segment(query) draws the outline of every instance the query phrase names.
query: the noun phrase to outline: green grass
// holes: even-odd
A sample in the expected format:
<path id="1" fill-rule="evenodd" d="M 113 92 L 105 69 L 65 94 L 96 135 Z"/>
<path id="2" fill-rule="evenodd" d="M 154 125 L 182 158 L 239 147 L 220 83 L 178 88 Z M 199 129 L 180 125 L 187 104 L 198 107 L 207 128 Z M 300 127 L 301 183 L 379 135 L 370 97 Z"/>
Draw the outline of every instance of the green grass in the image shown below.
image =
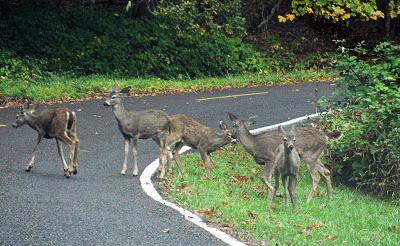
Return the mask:
<path id="1" fill-rule="evenodd" d="M 187 92 L 199 90 L 212 89 L 230 87 L 241 87 L 257 85 L 269 85 L 290 83 L 297 82 L 305 82 L 328 79 L 335 76 L 332 72 L 307 70 L 309 71 L 296 71 L 285 74 L 286 75 L 272 73 L 270 74 L 250 74 L 222 77 L 205 78 L 193 80 L 165 80 L 154 78 L 133 78 L 109 76 L 88 76 L 76 78 L 64 77 L 56 76 L 38 81 L 18 81 L 0 80 L 0 104 L 6 104 L 19 99 L 29 99 L 33 101 L 48 101 L 80 99 L 109 92 L 112 85 L 117 81 L 122 87 L 127 86 L 132 86 L 131 94 L 145 94 Z"/>
<path id="2" fill-rule="evenodd" d="M 327 201 L 325 185 L 321 182 L 318 193 L 320 197 L 315 198 L 312 202 L 306 204 L 306 198 L 311 186 L 310 178 L 306 168 L 302 164 L 297 190 L 299 210 L 295 212 L 290 208 L 285 211 L 283 199 L 279 197 L 275 198 L 273 203 L 274 211 L 267 210 L 266 191 L 260 178 L 262 167 L 256 164 L 240 146 L 228 146 L 222 151 L 213 153 L 212 158 L 215 165 L 212 170 L 212 179 L 208 180 L 203 179 L 204 169 L 198 153 L 187 155 L 182 158 L 187 170 L 185 175 L 179 178 L 175 167 L 174 175 L 168 178 L 160 184 L 167 199 L 173 201 L 190 210 L 198 213 L 203 216 L 205 220 L 218 224 L 243 240 L 258 244 L 262 241 L 267 241 L 269 245 L 400 245 L 400 214 L 398 204 L 394 201 L 388 201 L 378 200 L 352 189 L 340 185 L 334 188 L 334 200 Z"/>

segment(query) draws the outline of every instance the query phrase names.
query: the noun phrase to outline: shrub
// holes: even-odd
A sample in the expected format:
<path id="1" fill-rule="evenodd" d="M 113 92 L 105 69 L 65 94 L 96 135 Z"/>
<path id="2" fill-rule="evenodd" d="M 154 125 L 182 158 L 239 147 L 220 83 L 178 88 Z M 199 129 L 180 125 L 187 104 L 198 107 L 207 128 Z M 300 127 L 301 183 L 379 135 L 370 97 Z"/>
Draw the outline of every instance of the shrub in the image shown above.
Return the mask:
<path id="1" fill-rule="evenodd" d="M 30 80 L 37 80 L 42 78 L 48 74 L 44 73 L 42 70 L 45 65 L 44 61 L 37 60 L 27 57 L 21 58 L 14 53 L 6 49 L 0 48 L 0 81 L 5 80 L 13 80 L 17 79 Z"/>
<path id="2" fill-rule="evenodd" d="M 10 50 L 14 54 L 9 58 L 18 57 L 30 57 L 36 60 L 47 61 L 39 66 L 46 71 L 58 74 L 86 75 L 95 74 L 109 74 L 140 77 L 153 76 L 165 78 L 187 77 L 192 78 L 204 76 L 234 74 L 249 71 L 256 71 L 262 61 L 261 56 L 252 46 L 244 43 L 238 38 L 230 38 L 220 33 L 201 33 L 188 30 L 180 32 L 171 24 L 158 17 L 144 20 L 133 20 L 124 15 L 124 11 L 113 8 L 86 7 L 69 10 L 48 11 L 44 12 L 27 10 L 18 10 L 0 19 L 0 26 L 5 27 L 0 40 L 0 46 Z"/>
<path id="3" fill-rule="evenodd" d="M 351 181 L 359 187 L 379 195 L 400 197 L 400 192 L 398 188 L 400 184 L 400 66 L 400 46 L 387 42 L 377 45 L 373 50 L 369 50 L 360 45 L 354 49 L 343 49 L 343 57 L 337 64 L 340 74 L 338 96 L 345 98 L 345 107 L 337 108 L 333 116 L 325 119 L 324 124 L 330 128 L 336 128 L 343 132 L 343 137 L 330 145 L 331 153 L 330 162 L 335 164 L 335 170 L 342 180 Z"/>

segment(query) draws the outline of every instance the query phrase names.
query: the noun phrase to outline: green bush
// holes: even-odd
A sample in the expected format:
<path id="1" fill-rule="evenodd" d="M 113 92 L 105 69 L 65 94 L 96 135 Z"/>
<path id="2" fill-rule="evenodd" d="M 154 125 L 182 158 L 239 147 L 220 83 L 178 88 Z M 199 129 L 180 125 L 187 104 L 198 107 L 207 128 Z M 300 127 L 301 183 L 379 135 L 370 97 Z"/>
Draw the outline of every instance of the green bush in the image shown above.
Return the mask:
<path id="1" fill-rule="evenodd" d="M 361 45 L 351 50 L 343 49 L 343 58 L 337 62 L 341 78 L 339 84 L 338 96 L 345 99 L 346 105 L 341 108 L 336 108 L 334 115 L 326 118 L 324 123 L 328 128 L 341 130 L 344 136 L 337 142 L 331 143 L 330 148 L 331 152 L 330 163 L 334 163 L 336 172 L 344 180 L 353 182 L 359 187 L 379 195 L 400 197 L 400 75 L 400 46 L 386 42 L 379 45 L 372 50 L 365 49 Z"/>
<path id="2" fill-rule="evenodd" d="M 247 71 L 256 71 L 262 63 L 261 55 L 251 46 L 242 42 L 240 38 L 230 38 L 217 32 L 213 33 L 201 33 L 188 30 L 182 33 L 171 24 L 158 17 L 145 20 L 134 20 L 125 15 L 123 10 L 110 8 L 86 7 L 69 10 L 48 11 L 44 12 L 25 10 L 19 10 L 0 19 L 0 26 L 4 27 L 0 39 L 0 46 L 13 52 L 11 59 L 22 57 L 30 57 L 35 60 L 46 61 L 39 67 L 45 71 L 57 74 L 75 75 L 108 74 L 139 77 L 152 76 L 163 78 L 174 78 L 181 77 L 194 78 L 204 76 L 235 74 Z M 16 70 L 15 78 L 21 77 Z"/>
<path id="3" fill-rule="evenodd" d="M 5 80 L 23 79 L 24 80 L 37 80 L 42 78 L 48 75 L 42 69 L 46 66 L 44 61 L 37 60 L 27 57 L 21 58 L 14 53 L 8 50 L 0 48 L 0 81 Z"/>

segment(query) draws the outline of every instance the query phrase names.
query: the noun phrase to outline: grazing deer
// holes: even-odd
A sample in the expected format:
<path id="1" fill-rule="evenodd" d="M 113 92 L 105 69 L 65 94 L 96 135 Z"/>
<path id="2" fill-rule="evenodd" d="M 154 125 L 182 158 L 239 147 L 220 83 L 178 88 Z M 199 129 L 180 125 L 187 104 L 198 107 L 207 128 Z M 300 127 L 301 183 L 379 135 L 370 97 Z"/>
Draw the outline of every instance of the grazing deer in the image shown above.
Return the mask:
<path id="1" fill-rule="evenodd" d="M 139 139 L 152 139 L 157 143 L 160 148 L 159 150 L 160 164 L 160 170 L 163 170 L 165 162 L 164 155 L 166 158 L 166 148 L 165 141 L 168 134 L 169 136 L 169 120 L 167 114 L 160 110 L 130 111 L 126 110 L 123 105 L 120 92 L 118 85 L 114 85 L 111 92 L 105 101 L 103 106 L 111 106 L 116 119 L 117 120 L 119 129 L 124 138 L 124 142 L 125 146 L 124 151 L 124 159 L 121 174 L 125 176 L 127 169 L 127 162 L 130 142 L 131 141 L 133 165 L 133 176 L 138 176 L 137 155 L 137 145 Z"/>
<path id="2" fill-rule="evenodd" d="M 288 198 L 289 192 L 294 211 L 297 209 L 296 198 L 297 175 L 300 165 L 300 157 L 296 150 L 295 143 L 296 142 L 295 129 L 293 125 L 289 133 L 287 133 L 280 125 L 277 130 L 281 133 L 282 138 L 281 143 L 276 149 L 275 172 L 275 177 L 274 192 L 270 193 L 269 208 L 272 208 L 272 200 L 278 189 L 279 185 L 279 174 L 280 174 L 285 192 L 284 194 L 285 206 L 287 209 L 288 203 Z"/>
<path id="3" fill-rule="evenodd" d="M 228 113 L 230 119 L 234 122 L 232 132 L 232 137 L 238 140 L 244 147 L 246 151 L 252 155 L 258 164 L 265 165 L 263 170 L 262 179 L 272 193 L 273 189 L 270 182 L 274 168 L 274 162 L 276 158 L 275 150 L 281 142 L 281 134 L 277 131 L 269 131 L 254 135 L 249 132 L 248 127 L 255 123 L 255 119 L 251 118 L 247 120 L 241 120 L 231 113 Z M 327 186 L 327 194 L 329 199 L 333 199 L 330 172 L 320 161 L 320 157 L 327 144 L 327 140 L 330 138 L 336 138 L 340 136 L 340 133 L 336 132 L 332 133 L 325 133 L 313 127 L 297 127 L 295 131 L 297 141 L 296 145 L 296 149 L 299 154 L 301 159 L 304 160 L 310 172 L 312 180 L 312 187 L 307 200 L 309 203 L 313 198 L 320 180 L 319 174 L 322 175 L 326 182 Z"/>
<path id="4" fill-rule="evenodd" d="M 167 138 L 166 144 L 169 148 L 173 147 L 172 152 L 174 158 L 179 168 L 181 174 L 185 172 L 184 167 L 181 162 L 179 156 L 179 150 L 185 145 L 198 150 L 205 165 L 205 174 L 206 178 L 210 178 L 210 154 L 220 148 L 230 143 L 232 139 L 225 125 L 221 120 L 220 127 L 223 133 L 218 133 L 213 129 L 203 125 L 190 117 L 182 114 L 177 114 L 169 117 L 171 124 L 171 133 Z M 172 166 L 168 157 L 168 171 L 170 173 Z"/>
<path id="5" fill-rule="evenodd" d="M 38 136 L 36 144 L 33 150 L 31 159 L 27 166 L 26 171 L 29 172 L 33 167 L 35 155 L 42 140 L 44 138 L 50 139 L 55 138 L 56 140 L 58 152 L 62 162 L 64 171 L 64 175 L 68 178 L 73 174 L 77 174 L 77 151 L 79 147 L 79 141 L 77 137 L 76 127 L 77 121 L 75 112 L 65 108 L 45 109 L 40 112 L 30 108 L 28 102 L 25 102 L 20 108 L 20 110 L 16 117 L 16 122 L 11 126 L 17 128 L 27 123 L 30 127 L 38 132 Z M 63 149 L 60 142 L 61 142 L 69 146 L 70 152 L 70 159 L 71 163 L 69 167 L 68 167 L 64 158 Z"/>

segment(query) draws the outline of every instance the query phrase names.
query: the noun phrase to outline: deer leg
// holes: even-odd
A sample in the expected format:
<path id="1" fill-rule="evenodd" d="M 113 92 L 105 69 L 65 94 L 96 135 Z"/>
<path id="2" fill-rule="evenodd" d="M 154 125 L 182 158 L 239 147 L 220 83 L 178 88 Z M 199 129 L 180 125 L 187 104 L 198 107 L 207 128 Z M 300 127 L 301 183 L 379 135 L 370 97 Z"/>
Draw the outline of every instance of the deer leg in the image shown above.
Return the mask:
<path id="1" fill-rule="evenodd" d="M 31 159 L 27 166 L 25 171 L 28 172 L 33 168 L 33 166 L 35 158 L 36 153 L 41 142 L 43 138 L 43 136 L 39 134 L 34 148 L 33 150 Z"/>
<path id="2" fill-rule="evenodd" d="M 265 163 L 264 166 L 263 172 L 261 176 L 265 184 L 271 193 L 275 192 L 271 184 L 270 183 L 272 176 L 273 166 L 268 163 Z"/>
<path id="3" fill-rule="evenodd" d="M 180 155 L 179 152 L 184 145 L 184 143 L 182 142 L 178 142 L 180 143 L 176 144 L 172 152 L 174 159 L 176 163 L 177 164 L 181 174 L 183 175 L 185 172 L 185 167 L 182 163 L 180 159 Z"/>
<path id="4" fill-rule="evenodd" d="M 310 170 L 312 179 L 312 187 L 308 197 L 307 202 L 310 202 L 313 198 L 320 180 L 320 177 L 318 173 L 317 167 L 314 167 L 314 168 Z"/>
<path id="5" fill-rule="evenodd" d="M 64 156 L 63 149 L 60 143 L 60 140 L 56 139 L 58 153 L 61 159 L 62 165 L 63 165 L 64 175 L 67 177 L 65 178 L 69 178 L 71 174 L 69 170 L 68 165 L 66 163 Z"/>
<path id="6" fill-rule="evenodd" d="M 162 179 L 164 178 L 166 171 L 166 167 L 168 160 L 168 152 L 167 148 L 163 147 L 160 147 L 159 152 L 159 169 L 160 171 L 159 178 Z"/>
<path id="7" fill-rule="evenodd" d="M 273 199 L 279 187 L 279 173 L 276 169 L 275 172 L 275 180 L 273 192 L 270 192 L 268 195 L 268 207 L 271 208 L 272 208 L 272 205 Z M 271 194 L 273 195 L 270 195 Z"/>
<path id="8" fill-rule="evenodd" d="M 284 200 L 286 210 L 288 206 L 288 198 L 289 194 L 288 185 L 288 176 L 286 175 L 281 175 L 283 187 L 284 187 Z"/>
<path id="9" fill-rule="evenodd" d="M 206 151 L 200 151 L 201 157 L 204 163 L 205 167 L 205 178 L 210 178 L 211 174 L 210 173 L 210 158 L 207 153 Z"/>
<path id="10" fill-rule="evenodd" d="M 274 196 L 278 197 L 279 195 L 280 197 L 279 188 L 279 182 L 280 174 L 277 168 L 276 168 L 274 173 L 275 177 L 274 192 Z"/>
<path id="11" fill-rule="evenodd" d="M 137 156 L 137 148 L 138 138 L 133 138 L 132 143 L 132 151 L 133 167 L 132 174 L 133 176 L 137 176 L 138 174 Z"/>
<path id="12" fill-rule="evenodd" d="M 80 142 L 75 136 L 75 142 L 73 150 L 73 157 L 72 161 L 73 165 L 73 174 L 76 175 L 77 173 L 77 155 L 79 147 Z"/>
<path id="13" fill-rule="evenodd" d="M 72 152 L 72 149 L 75 149 L 76 143 L 75 139 L 71 139 L 67 134 L 65 131 L 63 136 L 62 134 L 57 140 L 59 140 L 68 145 L 70 149 L 70 152 Z M 65 175 L 68 179 L 69 178 L 74 169 L 73 167 L 74 165 L 74 161 L 76 161 L 76 154 L 71 154 L 71 153 L 69 154 L 73 156 L 71 161 L 70 166 L 65 169 L 65 165 L 64 167 Z M 63 158 L 64 158 L 63 152 L 62 154 Z M 61 147 L 61 151 L 62 153 L 62 149 Z M 66 170 L 67 168 L 67 172 Z M 65 162 L 65 159 L 64 160 Z"/>
<path id="14" fill-rule="evenodd" d="M 130 139 L 128 137 L 124 137 L 124 157 L 123 164 L 121 172 L 122 175 L 125 175 L 127 170 L 127 165 L 129 149 L 129 145 Z"/>
<path id="15" fill-rule="evenodd" d="M 331 179 L 330 172 L 322 163 L 320 159 L 317 160 L 318 166 L 318 171 L 319 173 L 325 180 L 327 188 L 327 193 L 328 199 L 333 199 L 333 191 Z"/>
<path id="16" fill-rule="evenodd" d="M 307 202 L 310 202 L 313 198 L 319 183 L 320 179 L 318 172 L 317 160 L 315 160 L 311 158 L 307 158 L 303 160 L 306 162 L 307 167 L 309 170 L 312 180 L 312 185 L 311 190 L 308 196 Z"/>
<path id="17" fill-rule="evenodd" d="M 297 176 L 295 175 L 290 175 L 289 179 L 289 183 L 288 187 L 290 194 L 290 196 L 292 204 L 294 210 L 297 210 L 297 205 L 296 192 L 297 180 Z M 286 198 L 286 202 L 287 204 L 287 200 Z"/>

